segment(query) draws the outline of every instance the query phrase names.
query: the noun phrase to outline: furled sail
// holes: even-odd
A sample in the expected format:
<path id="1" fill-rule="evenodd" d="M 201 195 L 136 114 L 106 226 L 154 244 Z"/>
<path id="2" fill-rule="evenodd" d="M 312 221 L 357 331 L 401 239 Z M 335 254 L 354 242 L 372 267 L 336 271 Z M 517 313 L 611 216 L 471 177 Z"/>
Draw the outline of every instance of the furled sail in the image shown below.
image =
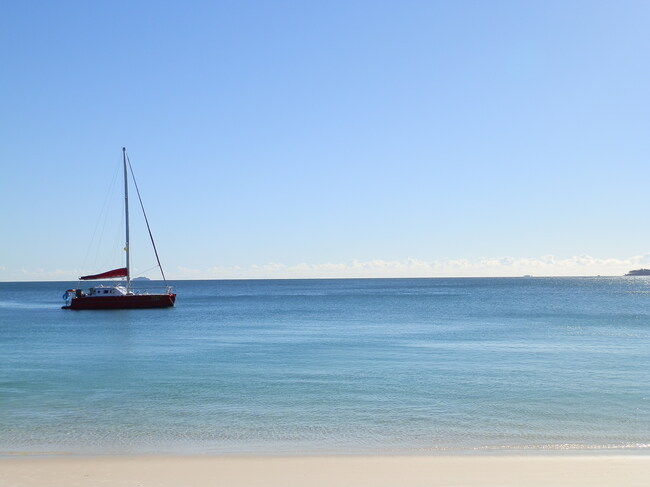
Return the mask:
<path id="1" fill-rule="evenodd" d="M 99 274 L 83 276 L 78 279 L 82 280 L 93 280 L 109 278 L 123 277 L 127 277 L 127 269 L 126 267 L 120 268 L 104 272 Z"/>

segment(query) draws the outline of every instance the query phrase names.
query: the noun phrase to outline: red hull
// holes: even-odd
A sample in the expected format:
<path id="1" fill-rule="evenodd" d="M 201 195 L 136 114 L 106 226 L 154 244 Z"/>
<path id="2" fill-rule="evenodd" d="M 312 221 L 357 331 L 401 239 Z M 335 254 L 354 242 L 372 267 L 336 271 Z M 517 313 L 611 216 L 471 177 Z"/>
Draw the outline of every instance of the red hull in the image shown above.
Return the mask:
<path id="1" fill-rule="evenodd" d="M 104 309 L 137 309 L 160 308 L 172 307 L 174 305 L 176 294 L 171 293 L 169 294 L 147 294 L 137 295 L 115 296 L 77 297 L 73 298 L 69 306 L 63 306 L 62 309 L 74 309 L 72 310 L 93 309 L 97 310 Z"/>

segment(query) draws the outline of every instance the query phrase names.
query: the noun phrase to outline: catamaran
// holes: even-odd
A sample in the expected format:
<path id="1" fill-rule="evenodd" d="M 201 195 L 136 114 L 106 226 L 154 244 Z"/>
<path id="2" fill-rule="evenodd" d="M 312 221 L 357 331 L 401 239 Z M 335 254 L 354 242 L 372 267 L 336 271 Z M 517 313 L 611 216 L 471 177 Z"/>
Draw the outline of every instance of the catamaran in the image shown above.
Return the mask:
<path id="1" fill-rule="evenodd" d="M 81 276 L 79 280 L 102 280 L 118 278 L 124 279 L 113 285 L 106 286 L 100 285 L 85 291 L 81 289 L 69 289 L 62 295 L 66 303 L 62 308 L 75 310 L 102 309 L 128 309 L 161 308 L 171 307 L 175 304 L 176 295 L 171 287 L 166 285 L 165 277 L 155 245 L 135 178 L 125 148 L 123 148 L 125 215 L 126 242 L 125 246 L 126 260 L 125 267 L 119 268 L 96 274 Z M 132 287 L 129 244 L 129 230 L 128 169 L 129 169 L 136 189 L 152 245 L 165 286 L 164 292 L 158 293 L 151 293 L 147 291 L 138 291 Z"/>

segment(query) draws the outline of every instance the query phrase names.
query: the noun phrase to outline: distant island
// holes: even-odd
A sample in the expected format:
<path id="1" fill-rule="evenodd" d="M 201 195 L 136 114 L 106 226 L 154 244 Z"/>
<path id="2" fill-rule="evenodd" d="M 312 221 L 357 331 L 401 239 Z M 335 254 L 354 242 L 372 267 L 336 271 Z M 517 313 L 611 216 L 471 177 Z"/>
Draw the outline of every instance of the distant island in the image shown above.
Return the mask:
<path id="1" fill-rule="evenodd" d="M 132 279 L 132 281 L 149 281 L 150 279 L 146 277 L 142 276 L 143 277 L 137 277 Z"/>
<path id="2" fill-rule="evenodd" d="M 641 268 L 643 269 L 632 270 L 628 272 L 625 276 L 650 276 L 650 269 Z"/>

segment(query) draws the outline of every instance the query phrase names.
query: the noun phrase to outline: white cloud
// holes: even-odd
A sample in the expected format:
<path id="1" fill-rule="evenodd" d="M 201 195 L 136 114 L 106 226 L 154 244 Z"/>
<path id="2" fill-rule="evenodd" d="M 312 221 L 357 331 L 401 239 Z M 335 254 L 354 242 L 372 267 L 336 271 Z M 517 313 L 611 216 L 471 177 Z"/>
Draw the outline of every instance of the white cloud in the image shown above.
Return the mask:
<path id="1" fill-rule="evenodd" d="M 47 270 L 42 268 L 28 269 L 24 268 L 18 269 L 4 266 L 0 266 L 0 281 L 6 282 L 11 281 L 75 281 L 80 274 L 78 270 L 63 270 L 59 269 L 55 270 Z"/>
<path id="2" fill-rule="evenodd" d="M 527 258 L 506 256 L 498 257 L 488 257 L 471 260 L 462 258 L 436 261 L 429 261 L 412 258 L 400 260 L 352 260 L 345 262 L 303 263 L 289 264 L 275 262 L 246 266 L 217 266 L 205 268 L 192 268 L 180 266 L 167 272 L 168 279 L 229 279 L 346 278 L 417 277 L 498 277 L 519 276 L 528 274 L 536 276 L 559 276 L 622 275 L 633 268 L 650 267 L 650 253 L 623 259 L 617 258 L 598 258 L 587 255 L 579 255 L 563 258 L 548 255 Z M 39 280 L 60 281 L 75 281 L 81 273 L 77 270 L 11 269 L 0 265 L 0 281 L 35 281 Z"/>
<path id="3" fill-rule="evenodd" d="M 561 259 L 551 255 L 530 258 L 506 257 L 488 257 L 474 260 L 464 259 L 453 259 L 442 261 L 428 261 L 411 258 L 400 260 L 384 260 L 378 259 L 366 261 L 356 260 L 345 262 L 306 263 L 288 264 L 274 262 L 246 267 L 237 266 L 229 267 L 214 267 L 203 269 L 190 269 L 179 267 L 172 277 L 182 279 L 239 279 L 272 278 L 344 278 L 401 277 L 503 277 L 529 274 L 539 276 L 578 276 L 601 275 L 622 275 L 630 269 L 650 265 L 650 253 L 625 259 L 611 258 L 597 258 L 586 255 L 579 255 Z"/>

